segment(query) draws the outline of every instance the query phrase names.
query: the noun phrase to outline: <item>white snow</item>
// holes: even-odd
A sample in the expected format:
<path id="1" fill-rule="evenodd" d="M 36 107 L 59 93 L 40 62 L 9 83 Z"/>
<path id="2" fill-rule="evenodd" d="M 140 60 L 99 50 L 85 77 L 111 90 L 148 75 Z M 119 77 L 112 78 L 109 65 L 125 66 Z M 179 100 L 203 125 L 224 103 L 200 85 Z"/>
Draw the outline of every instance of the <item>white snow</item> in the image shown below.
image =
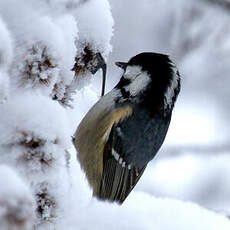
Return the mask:
<path id="1" fill-rule="evenodd" d="M 230 185 L 228 180 L 226 180 L 226 176 L 230 174 L 230 169 L 228 163 L 230 158 L 228 153 L 214 154 L 202 153 L 194 155 L 194 153 L 182 152 L 181 154 L 172 158 L 167 158 L 161 157 L 153 162 L 148 166 L 144 175 L 136 187 L 137 191 L 143 191 L 155 196 L 168 197 L 188 201 L 192 201 L 210 209 L 228 214 L 230 202 L 228 198 L 228 195 L 230 191 Z"/>
<path id="2" fill-rule="evenodd" d="M 32 227 L 35 215 L 35 205 L 34 198 L 31 193 L 31 191 L 26 183 L 17 174 L 14 170 L 6 165 L 0 164 L 0 220 L 1 230 L 17 230 L 19 229 L 30 230 Z"/>
<path id="3" fill-rule="evenodd" d="M 81 43 L 87 44 L 87 43 L 91 45 L 93 49 L 98 51 L 102 50 L 106 57 L 111 50 L 110 40 L 113 34 L 113 19 L 110 13 L 110 6 L 107 0 L 89 0 L 76 9 L 75 17 L 76 17 L 79 30 L 79 38 Z"/>
<path id="4" fill-rule="evenodd" d="M 68 201 L 63 198 L 68 192 L 69 188 L 69 183 L 66 157 L 67 155 L 66 150 L 70 147 L 71 143 L 70 128 L 65 109 L 61 107 L 58 103 L 42 95 L 38 92 L 22 92 L 19 90 L 11 94 L 11 96 L 4 104 L 0 105 L 1 114 L 0 119 L 0 130 L 4 130 L 0 135 L 0 151 L 1 153 L 0 162 L 14 167 L 17 171 L 31 187 L 34 196 L 37 203 L 41 208 L 40 217 L 44 220 L 49 220 L 41 225 L 46 229 L 56 223 L 55 217 L 61 215 L 66 208 Z M 35 223 L 39 225 L 41 220 L 36 219 Z"/>
<path id="5" fill-rule="evenodd" d="M 95 199 L 90 199 L 89 189 L 87 189 L 83 176 L 78 182 L 78 185 L 82 193 L 73 194 L 75 197 L 75 203 L 79 198 L 80 207 L 74 206 L 76 207 L 70 209 L 76 214 L 72 218 L 68 219 L 66 223 L 70 230 L 75 228 L 70 225 L 76 224 L 79 229 L 124 229 L 149 230 L 154 229 L 169 230 L 200 229 L 204 230 L 225 229 L 227 230 L 230 226 L 229 220 L 221 215 L 207 210 L 191 202 L 184 202 L 177 200 L 166 198 L 156 198 L 147 194 L 146 192 L 133 191 L 122 206 L 106 202 L 101 202 Z M 76 165 L 75 162 L 72 162 L 71 172 L 78 175 L 78 179 L 82 173 Z M 80 215 L 76 213 L 81 213 Z"/>
<path id="6" fill-rule="evenodd" d="M 73 85 L 75 73 L 71 70 L 75 63 L 75 57 L 81 53 L 85 46 L 89 45 L 93 52 L 100 52 L 106 60 L 112 49 L 110 42 L 113 32 L 113 21 L 109 2 L 105 0 L 52 0 L 48 1 L 22 0 L 1 0 L 0 6 L 0 101 L 4 101 L 0 108 L 0 230 L 32 229 L 31 224 L 39 230 L 62 229 L 71 230 L 80 229 L 89 230 L 94 229 L 175 230 L 200 229 L 205 230 L 230 229 L 229 220 L 224 216 L 229 214 L 229 203 L 230 186 L 228 178 L 229 173 L 229 149 L 207 156 L 200 150 L 201 156 L 195 151 L 180 150 L 180 146 L 220 144 L 228 139 L 229 115 L 227 111 L 229 94 L 229 88 L 226 80 L 229 75 L 229 15 L 223 11 L 183 0 L 178 0 L 169 5 L 167 0 L 149 1 L 119 0 L 111 2 L 116 24 L 113 43 L 114 51 L 110 60 L 126 60 L 140 52 L 147 51 L 170 53 L 177 59 L 178 67 L 183 78 L 182 91 L 175 109 L 171 126 L 159 158 L 150 163 L 140 181 L 122 206 L 94 199 L 85 177 L 76 158 L 76 153 L 71 143 L 71 138 L 82 118 L 98 99 L 96 84 L 90 85 L 90 73 L 80 76 L 82 80 Z M 74 109 L 70 110 L 53 100 L 55 95 L 60 102 L 65 95 L 70 102 L 74 99 Z M 179 145 L 179 150 L 172 153 L 177 155 L 163 155 L 172 147 L 176 149 Z M 112 85 L 113 71 L 109 65 L 108 83 Z M 95 83 L 101 77 L 98 72 L 93 78 Z M 103 106 L 111 102 L 106 95 Z M 116 72 L 114 78 L 116 82 L 121 75 Z M 27 69 L 30 74 L 30 79 L 25 78 Z M 216 22 L 215 26 L 209 22 L 210 18 Z M 77 88 L 77 93 L 73 98 L 72 94 Z M 82 89 L 86 82 L 89 86 Z M 110 94 L 117 95 L 116 90 Z"/>
<path id="7" fill-rule="evenodd" d="M 209 105 L 209 106 L 198 97 L 198 98 L 194 97 L 193 100 L 189 99 L 183 100 L 179 97 L 172 115 L 172 119 L 166 139 L 165 143 L 169 145 L 190 145 L 194 144 L 197 145 L 201 144 L 205 145 L 219 143 L 224 143 L 227 139 L 223 121 L 220 119 L 218 119 L 218 108 L 214 105 Z M 223 127 L 222 131 L 219 127 Z M 199 98 L 200 99 L 200 103 L 198 103 Z"/>
<path id="8" fill-rule="evenodd" d="M 18 91 L 16 93 L 11 95 L 10 99 L 5 103 L 0 106 L 1 113 L 0 122 L 0 130 L 6 130 L 0 133 L 0 143 L 1 147 L 8 148 L 13 147 L 12 152 L 13 156 L 9 157 L 9 152 L 3 151 L 1 154 L 1 161 L 18 159 L 17 154 L 21 154 L 21 150 L 17 146 L 14 148 L 14 143 L 20 143 L 25 137 L 27 144 L 32 138 L 39 139 L 46 141 L 42 145 L 43 151 L 48 154 L 46 157 L 51 158 L 53 157 L 58 160 L 63 154 L 64 149 L 69 147 L 71 143 L 70 140 L 70 127 L 67 118 L 66 111 L 55 102 L 46 98 L 35 91 L 34 93 L 28 92 L 25 93 Z M 40 170 L 41 165 L 40 164 L 29 169 Z"/>

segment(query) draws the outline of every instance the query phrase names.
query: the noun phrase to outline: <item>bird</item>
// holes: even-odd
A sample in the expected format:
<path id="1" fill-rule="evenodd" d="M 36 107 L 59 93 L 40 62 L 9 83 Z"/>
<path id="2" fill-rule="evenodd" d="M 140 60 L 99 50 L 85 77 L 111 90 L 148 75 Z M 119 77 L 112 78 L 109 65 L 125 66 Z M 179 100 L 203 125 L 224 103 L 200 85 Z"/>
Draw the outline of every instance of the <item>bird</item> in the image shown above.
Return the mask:
<path id="1" fill-rule="evenodd" d="M 115 64 L 122 69 L 121 79 L 112 90 L 99 99 L 99 100 L 87 113 L 80 123 L 74 135 L 74 143 L 77 153 L 77 157 L 89 183 L 93 191 L 93 196 L 101 200 L 115 202 L 122 204 L 135 186 L 145 170 L 147 165 L 156 155 L 164 141 L 167 133 L 170 122 L 173 109 L 181 87 L 181 78 L 176 66 L 168 55 L 154 52 L 143 52 L 134 56 L 127 62 L 116 62 Z"/>

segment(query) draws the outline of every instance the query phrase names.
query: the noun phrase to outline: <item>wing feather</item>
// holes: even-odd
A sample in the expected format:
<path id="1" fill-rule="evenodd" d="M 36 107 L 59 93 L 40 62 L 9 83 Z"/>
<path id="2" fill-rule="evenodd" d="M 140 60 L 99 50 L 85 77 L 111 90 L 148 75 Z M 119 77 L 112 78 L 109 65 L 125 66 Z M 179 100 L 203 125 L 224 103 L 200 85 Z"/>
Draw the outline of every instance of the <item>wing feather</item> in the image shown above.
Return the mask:
<path id="1" fill-rule="evenodd" d="M 142 164 L 139 166 L 136 165 L 130 160 L 128 151 L 136 151 L 137 148 L 133 148 L 132 144 L 138 143 L 143 136 L 141 131 L 135 132 L 132 126 L 132 122 L 127 124 L 127 120 L 131 118 L 130 117 L 113 124 L 103 151 L 103 167 L 100 187 L 98 192 L 96 196 L 103 200 L 117 201 L 118 203 L 122 203 L 124 201 L 135 186 L 142 175 L 147 165 L 147 162 Z M 129 129 L 126 128 L 129 132 L 125 134 L 122 132 L 125 130 L 121 130 L 120 125 L 124 123 L 128 125 Z M 143 131 L 147 124 L 148 126 L 148 119 L 139 119 L 138 122 L 144 122 L 142 126 L 141 125 Z M 143 147 L 143 151 L 147 151 L 144 145 Z M 139 156 L 145 153 L 140 152 Z M 153 151 L 149 146 L 149 151 Z M 140 144 L 139 146 L 139 151 L 141 151 Z M 130 141 L 127 141 L 127 137 Z"/>
<path id="2" fill-rule="evenodd" d="M 105 160 L 104 165 L 103 172 L 100 191 L 99 194 L 99 198 L 105 200 L 118 201 L 116 202 L 122 203 L 126 198 L 132 190 L 140 178 L 144 171 L 146 167 L 147 166 L 145 166 L 140 169 L 136 168 L 137 167 L 132 167 L 129 169 L 127 165 L 124 168 L 116 159 L 112 158 Z"/>

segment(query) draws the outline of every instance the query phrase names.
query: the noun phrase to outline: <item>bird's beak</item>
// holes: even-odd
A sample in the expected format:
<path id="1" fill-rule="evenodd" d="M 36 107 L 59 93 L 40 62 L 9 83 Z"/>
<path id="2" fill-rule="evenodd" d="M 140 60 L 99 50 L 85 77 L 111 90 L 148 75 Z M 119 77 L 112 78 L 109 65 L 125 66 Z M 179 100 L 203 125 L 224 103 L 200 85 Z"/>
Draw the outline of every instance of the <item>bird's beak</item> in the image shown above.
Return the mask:
<path id="1" fill-rule="evenodd" d="M 121 68 L 124 69 L 127 67 L 127 63 L 123 62 L 115 62 L 116 65 Z"/>

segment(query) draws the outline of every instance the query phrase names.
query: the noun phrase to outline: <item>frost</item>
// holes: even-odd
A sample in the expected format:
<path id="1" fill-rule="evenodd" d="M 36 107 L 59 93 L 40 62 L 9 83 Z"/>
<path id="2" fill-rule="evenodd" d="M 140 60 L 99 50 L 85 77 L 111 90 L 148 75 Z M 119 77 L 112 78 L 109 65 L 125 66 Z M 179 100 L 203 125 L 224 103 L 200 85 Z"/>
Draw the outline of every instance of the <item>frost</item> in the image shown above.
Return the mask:
<path id="1" fill-rule="evenodd" d="M 23 179 L 29 188 L 29 192 L 24 192 L 28 199 L 18 199 L 22 194 L 19 182 L 9 178 L 10 187 L 4 186 L 2 180 L 0 192 L 8 192 L 14 201 L 13 205 L 7 203 L 7 197 L 5 204 L 1 203 L 4 196 L 0 196 L 0 221 L 1 229 L 26 229 L 28 223 L 28 229 L 66 229 L 64 223 L 68 215 L 72 200 L 68 198 L 75 176 L 70 175 L 70 164 L 71 158 L 68 150 L 71 146 L 71 137 L 77 125 L 76 120 L 70 125 L 67 107 L 73 107 L 73 102 L 76 92 L 83 88 L 86 82 L 89 83 L 92 76 L 91 69 L 96 64 L 96 53 L 102 53 L 105 59 L 111 50 L 110 40 L 112 35 L 112 18 L 108 2 L 105 0 L 101 1 L 79 0 L 75 1 L 69 0 L 34 1 L 24 0 L 20 1 L 14 0 L 0 1 L 0 102 L 6 101 L 0 105 L 0 163 L 15 169 L 16 173 Z M 81 48 L 83 43 L 89 45 L 91 54 L 90 59 L 86 60 Z M 89 37 L 90 31 L 96 28 L 101 28 L 99 33 Z M 33 198 L 34 206 L 33 211 L 26 202 Z M 91 14 L 87 23 L 83 21 Z M 81 71 L 77 71 L 76 66 L 80 66 Z M 0 175 L 4 180 L 7 175 Z M 33 220 L 30 218 L 35 213 Z M 102 30 L 107 33 L 101 34 Z"/>
<path id="2" fill-rule="evenodd" d="M 67 177 L 66 158 L 66 149 L 68 149 L 71 143 L 70 134 L 70 129 L 68 123 L 66 112 L 60 105 L 51 100 L 47 100 L 47 98 L 36 93 L 28 92 L 24 93 L 17 91 L 16 95 L 12 94 L 5 104 L 0 105 L 0 109 L 2 114 L 0 118 L 0 130 L 5 130 L 5 132 L 1 132 L 0 151 L 1 153 L 0 162 L 5 163 L 13 167 L 17 167 L 17 171 L 30 183 L 33 193 L 36 198 L 37 206 L 38 219 L 37 224 L 42 223 L 42 220 L 52 221 L 56 222 L 57 213 L 64 209 L 64 201 L 60 203 L 59 198 L 60 194 L 67 192 L 68 186 L 68 178 L 65 182 L 61 182 L 61 178 Z M 17 112 L 17 116 L 15 116 L 15 108 Z"/>
<path id="3" fill-rule="evenodd" d="M 57 160 L 59 159 L 58 154 L 70 145 L 70 141 L 68 121 L 64 110 L 54 102 L 46 99 L 46 97 L 30 93 L 23 93 L 19 91 L 18 93 L 20 96 L 16 95 L 12 95 L 10 99 L 4 104 L 0 106 L 2 114 L 0 118 L 0 129 L 6 131 L 0 134 L 1 138 L 0 145 L 6 148 L 12 149 L 17 160 L 17 152 L 21 152 L 23 148 L 23 158 L 29 162 L 30 158 L 34 155 L 36 160 L 40 161 L 40 165 L 49 163 L 53 158 Z M 15 109 L 17 109 L 17 116 L 15 116 Z M 20 149 L 17 148 L 19 144 Z M 40 168 L 36 169 L 40 171 Z"/>
<path id="4" fill-rule="evenodd" d="M 42 43 L 39 43 L 32 45 L 32 47 L 27 50 L 26 51 L 26 55 L 24 56 L 24 60 L 22 60 L 22 64 L 18 67 L 17 71 L 21 76 L 21 81 L 20 79 L 21 86 L 28 88 L 35 88 L 39 86 L 37 85 L 44 85 L 48 87 L 49 87 L 50 84 L 52 89 L 54 84 L 58 76 L 59 72 L 57 61 L 57 60 L 48 53 L 50 53 L 47 47 L 41 44 Z"/>
<path id="5" fill-rule="evenodd" d="M 75 15 L 78 23 L 79 33 L 80 44 L 87 44 L 87 43 L 91 44 L 93 50 L 101 51 L 107 56 L 111 49 L 110 43 L 109 43 L 113 33 L 112 27 L 113 25 L 113 19 L 110 13 L 110 6 L 107 0 L 89 0 L 84 2 L 86 3 L 81 5 L 76 9 Z"/>
<path id="6" fill-rule="evenodd" d="M 29 188 L 15 172 L 12 168 L 2 164 L 0 164 L 0 216 L 1 230 L 8 230 L 10 229 L 15 230 L 20 229 L 31 230 L 34 219 L 34 199 L 31 192 Z"/>

